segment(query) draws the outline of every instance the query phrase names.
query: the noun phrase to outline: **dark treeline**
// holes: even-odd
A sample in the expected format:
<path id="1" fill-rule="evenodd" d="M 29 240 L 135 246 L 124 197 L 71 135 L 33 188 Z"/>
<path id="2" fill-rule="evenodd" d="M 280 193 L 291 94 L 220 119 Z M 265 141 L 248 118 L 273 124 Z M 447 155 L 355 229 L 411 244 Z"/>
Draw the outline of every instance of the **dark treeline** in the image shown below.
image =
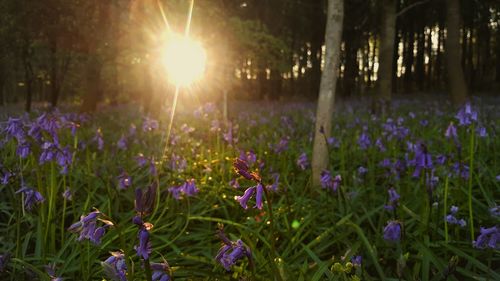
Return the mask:
<path id="1" fill-rule="evenodd" d="M 153 105 L 165 103 L 165 94 L 170 88 L 156 61 L 165 27 L 158 4 L 162 5 L 172 27 L 180 32 L 183 28 L 189 1 L 123 0 L 20 0 L 5 0 L 0 3 L 0 104 L 24 101 L 27 112 L 33 102 L 45 101 L 55 108 L 61 100 L 80 102 L 83 110 L 94 110 L 99 102 L 140 101 L 147 111 Z M 327 0 L 206 0 L 195 2 L 192 35 L 204 43 L 209 57 L 206 78 L 200 83 L 199 90 L 216 95 L 227 89 L 239 98 L 271 99 L 290 98 L 315 99 L 319 93 L 324 48 Z M 381 71 L 392 72 L 391 82 L 392 92 L 409 95 L 420 92 L 440 92 L 448 90 L 446 53 L 447 25 L 447 0 L 344 0 L 344 20 L 337 88 L 340 97 L 377 96 L 377 81 Z M 500 89 L 500 0 L 461 0 L 459 4 L 459 51 L 468 92 L 490 92 Z M 379 63 L 384 51 L 392 54 L 392 67 Z M 395 21 L 392 34 L 390 29 L 392 17 Z"/>

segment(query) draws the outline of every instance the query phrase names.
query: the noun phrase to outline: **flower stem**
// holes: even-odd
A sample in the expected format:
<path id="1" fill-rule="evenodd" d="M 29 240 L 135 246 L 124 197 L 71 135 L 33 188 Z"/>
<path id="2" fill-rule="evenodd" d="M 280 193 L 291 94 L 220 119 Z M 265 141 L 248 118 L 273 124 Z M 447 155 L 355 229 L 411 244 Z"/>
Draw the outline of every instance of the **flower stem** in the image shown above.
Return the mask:
<path id="1" fill-rule="evenodd" d="M 263 187 L 265 197 L 266 197 L 267 202 L 267 206 L 271 223 L 270 222 L 271 242 L 271 248 L 273 259 L 273 260 L 272 264 L 275 271 L 275 276 L 278 277 L 278 280 L 283 281 L 283 278 L 280 273 L 278 268 L 275 263 L 275 259 L 279 258 L 279 257 L 276 250 L 274 234 L 274 218 L 272 210 L 272 202 L 266 187 Z"/>
<path id="2" fill-rule="evenodd" d="M 469 219 L 469 223 L 470 227 L 471 239 L 473 241 L 475 240 L 474 233 L 473 215 L 472 202 L 472 176 L 473 172 L 474 154 L 474 125 L 472 125 L 471 128 L 470 146 L 469 149 L 470 154 L 468 155 L 470 156 L 469 161 L 469 176 L 468 193 L 468 197 Z"/>

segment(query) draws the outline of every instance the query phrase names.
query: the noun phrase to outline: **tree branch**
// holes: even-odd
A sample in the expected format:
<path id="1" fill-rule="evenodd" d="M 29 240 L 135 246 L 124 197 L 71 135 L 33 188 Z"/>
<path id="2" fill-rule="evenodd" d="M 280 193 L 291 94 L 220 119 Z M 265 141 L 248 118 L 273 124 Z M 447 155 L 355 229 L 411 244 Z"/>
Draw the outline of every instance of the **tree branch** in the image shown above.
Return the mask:
<path id="1" fill-rule="evenodd" d="M 430 1 L 431 0 L 421 0 L 423 1 L 416 2 L 406 7 L 396 14 L 396 17 L 398 17 L 405 13 L 411 9 L 415 7 L 426 3 Z"/>

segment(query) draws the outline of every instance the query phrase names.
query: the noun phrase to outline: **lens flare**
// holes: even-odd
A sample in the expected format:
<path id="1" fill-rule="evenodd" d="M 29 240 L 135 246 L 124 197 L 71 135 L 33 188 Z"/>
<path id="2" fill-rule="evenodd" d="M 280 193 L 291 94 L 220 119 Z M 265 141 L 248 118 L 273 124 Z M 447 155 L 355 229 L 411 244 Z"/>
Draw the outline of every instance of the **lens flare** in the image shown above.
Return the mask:
<path id="1" fill-rule="evenodd" d="M 206 54 L 204 49 L 201 44 L 185 36 L 177 35 L 172 35 L 167 42 L 164 50 L 163 63 L 166 69 L 168 75 L 168 79 L 174 84 L 178 86 L 186 86 L 198 80 L 202 77 L 205 70 Z"/>

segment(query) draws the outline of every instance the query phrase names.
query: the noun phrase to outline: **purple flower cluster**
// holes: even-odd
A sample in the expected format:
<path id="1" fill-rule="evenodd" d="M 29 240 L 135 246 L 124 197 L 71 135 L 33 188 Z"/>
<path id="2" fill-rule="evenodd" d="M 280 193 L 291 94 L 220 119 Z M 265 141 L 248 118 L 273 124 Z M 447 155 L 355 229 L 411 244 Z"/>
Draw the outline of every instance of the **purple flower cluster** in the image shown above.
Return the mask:
<path id="1" fill-rule="evenodd" d="M 120 250 L 115 252 L 110 252 L 111 256 L 107 258 L 104 262 L 100 262 L 103 267 L 106 275 L 113 280 L 123 281 L 127 281 L 127 268 L 124 254 Z"/>
<path id="2" fill-rule="evenodd" d="M 242 208 L 247 209 L 248 207 L 247 205 L 250 198 L 255 194 L 256 202 L 255 208 L 262 209 L 263 205 L 262 194 L 263 196 L 264 188 L 261 183 L 259 183 L 255 186 L 254 186 L 247 188 L 242 196 L 236 196 L 236 200 L 239 201 L 240 204 Z"/>
<path id="3" fill-rule="evenodd" d="M 457 206 L 451 206 L 450 209 L 450 214 L 448 214 L 445 218 L 447 222 L 447 223 L 452 224 L 458 225 L 461 227 L 465 227 L 467 224 L 465 220 L 463 219 L 457 219 L 455 216 L 457 213 L 459 209 Z"/>
<path id="4" fill-rule="evenodd" d="M 22 193 L 24 196 L 24 208 L 29 211 L 31 211 L 34 205 L 42 203 L 45 200 L 43 196 L 36 190 L 35 189 L 24 186 L 15 193 Z"/>
<path id="5" fill-rule="evenodd" d="M 234 242 L 229 240 L 225 235 L 222 228 L 218 231 L 218 235 L 223 243 L 222 247 L 219 250 L 215 258 L 215 260 L 221 264 L 227 271 L 231 271 L 231 266 L 235 264 L 239 260 L 245 257 L 247 257 L 250 263 L 252 263 L 252 257 L 250 249 L 246 246 L 244 244 L 240 239 Z"/>
<path id="6" fill-rule="evenodd" d="M 496 226 L 492 226 L 494 227 L 486 228 L 481 227 L 480 230 L 480 234 L 477 238 L 476 241 L 473 241 L 473 247 L 475 248 L 482 249 L 491 248 L 489 249 L 499 250 L 500 248 L 500 228 Z"/>
<path id="7" fill-rule="evenodd" d="M 79 221 L 71 225 L 68 229 L 69 232 L 79 233 L 78 241 L 83 241 L 81 240 L 87 239 L 97 245 L 101 244 L 101 239 L 105 233 L 107 228 L 113 225 L 113 223 L 107 220 L 101 219 L 102 213 L 98 210 L 92 212 L 85 216 L 82 215 Z M 98 221 L 102 221 L 102 225 L 98 227 Z"/>
<path id="8" fill-rule="evenodd" d="M 189 197 L 194 196 L 199 192 L 198 188 L 196 186 L 195 181 L 194 179 L 190 179 L 185 181 L 182 185 L 168 188 L 168 192 L 170 192 L 174 198 L 178 200 L 180 199 L 182 195 L 187 196 Z"/>
<path id="9" fill-rule="evenodd" d="M 151 263 L 152 277 L 152 281 L 167 281 L 171 280 L 169 273 L 170 273 L 170 267 L 166 261 L 165 261 L 161 263 Z"/>
<path id="10" fill-rule="evenodd" d="M 478 120 L 478 116 L 477 111 L 473 110 L 471 105 L 470 103 L 466 103 L 459 111 L 455 117 L 459 121 L 459 125 L 462 126 L 468 126 L 472 124 L 473 122 L 477 122 Z"/>
<path id="11" fill-rule="evenodd" d="M 298 158 L 296 164 L 297 162 L 297 164 L 301 170 L 304 170 L 308 168 L 310 164 L 309 163 L 307 156 L 305 152 L 303 152 Z"/>
<path id="12" fill-rule="evenodd" d="M 322 188 L 325 189 L 325 188 L 334 191 L 332 192 L 336 192 L 342 181 L 342 179 L 340 175 L 338 175 L 333 178 L 329 170 L 323 170 L 320 175 L 321 177 L 320 179 Z"/>

